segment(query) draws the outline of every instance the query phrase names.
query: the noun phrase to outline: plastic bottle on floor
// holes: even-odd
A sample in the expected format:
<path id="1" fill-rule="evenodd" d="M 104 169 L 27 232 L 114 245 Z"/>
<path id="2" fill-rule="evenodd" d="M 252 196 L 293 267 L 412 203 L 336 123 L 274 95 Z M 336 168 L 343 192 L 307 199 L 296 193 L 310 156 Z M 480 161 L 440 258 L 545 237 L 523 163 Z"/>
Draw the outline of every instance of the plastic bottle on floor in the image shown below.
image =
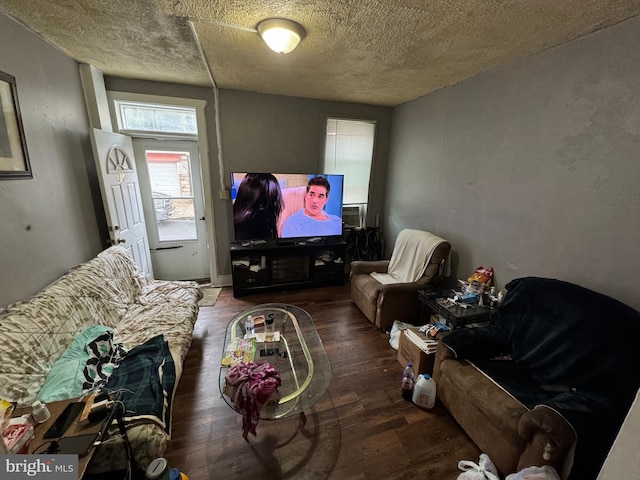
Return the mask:
<path id="1" fill-rule="evenodd" d="M 419 376 L 417 381 L 414 387 L 412 399 L 413 403 L 423 408 L 430 409 L 434 406 L 436 397 L 436 385 L 434 379 L 427 374 Z"/>
<path id="2" fill-rule="evenodd" d="M 415 378 L 413 369 L 412 362 L 409 362 L 405 368 L 403 372 L 402 387 L 402 398 L 408 401 L 412 401 L 412 394 L 414 386 L 414 380 Z"/>
<path id="3" fill-rule="evenodd" d="M 408 374 L 413 382 L 415 382 L 415 376 L 412 362 L 409 362 L 404 369 L 402 377 L 405 378 Z"/>
<path id="4" fill-rule="evenodd" d="M 189 480 L 189 477 L 178 469 L 174 468 L 170 470 L 169 475 L 169 480 Z"/>
<path id="5" fill-rule="evenodd" d="M 159 457 L 161 458 L 157 458 L 150 463 L 145 472 L 145 478 L 149 480 L 169 480 L 169 476 L 170 468 L 168 462 L 165 458 Z"/>

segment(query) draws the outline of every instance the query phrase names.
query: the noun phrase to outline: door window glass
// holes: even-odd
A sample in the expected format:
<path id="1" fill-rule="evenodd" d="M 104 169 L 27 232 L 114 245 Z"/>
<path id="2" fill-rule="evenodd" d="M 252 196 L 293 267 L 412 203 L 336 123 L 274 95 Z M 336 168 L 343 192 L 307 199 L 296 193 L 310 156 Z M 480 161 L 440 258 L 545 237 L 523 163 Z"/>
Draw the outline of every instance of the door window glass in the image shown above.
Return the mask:
<path id="1" fill-rule="evenodd" d="M 171 151 L 145 150 L 145 157 L 150 180 L 158 238 L 160 242 L 191 240 L 197 240 L 196 219 L 194 209 L 194 192 L 192 182 L 190 158 L 189 152 Z"/>

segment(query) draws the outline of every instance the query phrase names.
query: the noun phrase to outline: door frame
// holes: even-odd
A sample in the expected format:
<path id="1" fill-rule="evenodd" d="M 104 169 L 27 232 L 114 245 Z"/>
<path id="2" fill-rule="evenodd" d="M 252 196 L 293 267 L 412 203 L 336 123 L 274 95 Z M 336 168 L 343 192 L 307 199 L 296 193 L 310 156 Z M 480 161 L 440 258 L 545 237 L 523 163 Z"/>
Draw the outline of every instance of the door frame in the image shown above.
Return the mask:
<path id="1" fill-rule="evenodd" d="M 157 278 L 168 279 L 182 279 L 209 280 L 211 276 L 209 270 L 207 229 L 205 220 L 203 185 L 200 166 L 198 145 L 196 139 L 173 139 L 173 140 L 133 137 L 133 149 L 139 169 L 140 191 L 147 221 L 148 241 L 155 273 Z M 148 168 L 146 154 L 150 150 L 154 150 L 170 152 L 189 152 L 190 175 L 193 188 L 194 209 L 197 238 L 193 239 L 167 240 L 160 240 L 159 235 L 150 180 L 150 173 Z M 180 276 L 170 264 L 179 261 L 183 266 L 184 277 Z M 173 272 L 170 277 L 163 276 L 163 272 Z M 185 271 L 191 271 L 192 276 L 187 275 Z M 198 269 L 198 273 L 193 272 L 194 267 Z"/>
<path id="2" fill-rule="evenodd" d="M 114 91 L 106 91 L 112 124 L 114 131 L 137 137 L 164 138 L 172 138 L 168 135 L 148 134 L 141 132 L 128 132 L 119 128 L 118 117 L 115 107 L 115 100 L 123 101 L 162 104 L 169 105 L 195 107 L 198 131 L 196 139 L 200 155 L 200 161 L 204 199 L 205 220 L 209 245 L 209 260 L 210 280 L 213 285 L 224 285 L 224 279 L 220 276 L 217 265 L 217 247 L 215 233 L 215 220 L 213 208 L 213 194 L 211 182 L 211 165 L 205 113 L 206 101 L 202 100 Z M 175 135 L 175 139 L 185 139 L 185 136 Z M 195 137 L 190 135 L 191 140 Z"/>

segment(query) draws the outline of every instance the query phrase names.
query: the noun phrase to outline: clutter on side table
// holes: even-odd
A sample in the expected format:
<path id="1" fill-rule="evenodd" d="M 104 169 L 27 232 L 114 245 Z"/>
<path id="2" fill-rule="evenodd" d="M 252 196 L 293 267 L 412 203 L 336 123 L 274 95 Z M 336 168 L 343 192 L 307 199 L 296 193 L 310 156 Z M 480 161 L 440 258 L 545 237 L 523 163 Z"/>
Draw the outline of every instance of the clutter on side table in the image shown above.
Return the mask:
<path id="1" fill-rule="evenodd" d="M 0 399 L 0 432 L 3 430 L 7 422 L 8 422 L 15 407 L 13 403 L 3 399 Z"/>
<path id="2" fill-rule="evenodd" d="M 38 423 L 42 423 L 48 420 L 51 415 L 46 404 L 45 404 L 38 400 L 32 403 L 32 416 L 34 420 Z"/>
<path id="3" fill-rule="evenodd" d="M 486 267 L 481 266 L 476 268 L 467 281 L 471 284 L 475 282 L 483 287 L 490 287 L 493 278 L 494 270 L 492 267 Z"/>
<path id="4" fill-rule="evenodd" d="M 437 341 L 426 334 L 426 330 L 421 327 L 419 329 L 410 327 L 410 328 L 405 329 L 404 333 L 419 349 L 428 354 L 435 353 L 437 346 Z"/>
<path id="5" fill-rule="evenodd" d="M 442 322 L 438 321 L 422 327 L 420 327 L 420 331 L 424 333 L 428 339 L 436 339 L 441 332 L 446 332 L 450 329 Z"/>
<path id="6" fill-rule="evenodd" d="M 13 428 L 10 429 L 12 420 L 11 416 L 15 408 L 15 403 L 0 398 L 0 453 L 4 454 L 7 453 L 16 453 L 11 451 L 11 448 L 15 448 L 15 442 L 8 440 L 14 437 L 15 433 Z M 11 446 L 10 443 L 14 443 Z"/>
<path id="7" fill-rule="evenodd" d="M 493 306 L 498 303 L 498 299 L 495 293 L 495 287 L 492 286 L 493 282 L 494 269 L 491 267 L 478 266 L 466 281 L 458 280 L 460 287 L 460 292 L 453 291 L 453 297 L 447 299 L 457 305 L 464 308 L 471 304 L 482 306 L 488 304 Z"/>
<path id="8" fill-rule="evenodd" d="M 28 453 L 28 448 L 30 443 L 34 436 L 34 427 L 28 418 L 30 414 L 26 414 L 20 417 L 11 418 L 6 424 L 2 432 L 2 448 L 9 454 L 24 454 Z"/>

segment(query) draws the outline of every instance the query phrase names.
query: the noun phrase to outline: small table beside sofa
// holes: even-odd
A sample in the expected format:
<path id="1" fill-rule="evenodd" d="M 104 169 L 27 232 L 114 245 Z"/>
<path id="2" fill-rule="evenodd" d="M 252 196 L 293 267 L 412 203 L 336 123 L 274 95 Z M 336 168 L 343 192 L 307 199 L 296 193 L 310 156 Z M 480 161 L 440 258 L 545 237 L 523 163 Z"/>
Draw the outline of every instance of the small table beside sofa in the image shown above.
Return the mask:
<path id="1" fill-rule="evenodd" d="M 441 321 L 451 330 L 469 325 L 475 326 L 484 324 L 490 320 L 490 315 L 495 309 L 489 305 L 467 304 L 466 308 L 457 304 L 452 303 L 447 297 L 438 292 L 432 292 L 424 290 L 418 290 L 418 298 L 420 302 L 420 312 L 419 316 L 422 322 L 429 323 L 430 315 L 434 314 L 439 316 Z"/>

